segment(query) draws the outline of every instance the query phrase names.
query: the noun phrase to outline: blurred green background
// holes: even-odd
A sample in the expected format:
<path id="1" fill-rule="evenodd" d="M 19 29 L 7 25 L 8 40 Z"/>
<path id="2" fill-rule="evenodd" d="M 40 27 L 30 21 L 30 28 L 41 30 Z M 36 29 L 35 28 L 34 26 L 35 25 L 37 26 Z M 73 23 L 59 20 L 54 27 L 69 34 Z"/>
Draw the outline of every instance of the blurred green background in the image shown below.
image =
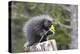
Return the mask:
<path id="1" fill-rule="evenodd" d="M 71 26 L 71 15 L 70 17 L 71 13 L 68 9 L 69 9 L 70 5 L 66 4 L 53 4 L 49 3 L 51 4 L 47 3 L 42 3 L 28 2 L 18 2 L 14 1 L 12 2 L 11 3 L 11 7 L 10 5 L 11 11 L 11 30 L 12 44 L 12 52 L 23 52 L 24 50 L 24 38 L 22 30 L 23 25 L 30 17 L 42 15 L 46 15 L 47 14 L 51 16 L 55 21 L 54 26 L 55 24 L 56 31 L 54 35 L 50 35 L 49 38 L 50 39 L 55 39 L 57 43 L 58 50 L 61 50 L 70 49 L 70 46 L 69 46 L 71 42 L 71 32 L 72 30 L 70 26 Z"/>

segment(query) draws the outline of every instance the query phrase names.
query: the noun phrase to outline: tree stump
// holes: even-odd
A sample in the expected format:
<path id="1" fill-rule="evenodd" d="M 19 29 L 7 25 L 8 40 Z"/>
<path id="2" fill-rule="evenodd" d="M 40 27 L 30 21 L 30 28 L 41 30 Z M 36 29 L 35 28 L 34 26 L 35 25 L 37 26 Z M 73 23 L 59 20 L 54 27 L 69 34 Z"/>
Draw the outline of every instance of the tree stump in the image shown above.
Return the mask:
<path id="1" fill-rule="evenodd" d="M 25 48 L 25 52 L 34 52 L 47 51 L 53 51 L 57 50 L 57 47 L 56 42 L 53 38 L 53 40 L 50 40 L 36 44 L 36 45 L 31 46 L 27 48 Z"/>

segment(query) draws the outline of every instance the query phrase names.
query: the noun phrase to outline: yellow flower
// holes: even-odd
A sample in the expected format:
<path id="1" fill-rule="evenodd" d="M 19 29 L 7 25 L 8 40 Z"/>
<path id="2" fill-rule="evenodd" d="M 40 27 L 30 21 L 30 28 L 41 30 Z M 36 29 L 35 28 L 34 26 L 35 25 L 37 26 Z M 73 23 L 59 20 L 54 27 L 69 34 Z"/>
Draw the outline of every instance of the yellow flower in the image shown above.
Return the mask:
<path id="1" fill-rule="evenodd" d="M 50 28 L 51 30 L 55 32 L 55 26 L 52 24 Z"/>

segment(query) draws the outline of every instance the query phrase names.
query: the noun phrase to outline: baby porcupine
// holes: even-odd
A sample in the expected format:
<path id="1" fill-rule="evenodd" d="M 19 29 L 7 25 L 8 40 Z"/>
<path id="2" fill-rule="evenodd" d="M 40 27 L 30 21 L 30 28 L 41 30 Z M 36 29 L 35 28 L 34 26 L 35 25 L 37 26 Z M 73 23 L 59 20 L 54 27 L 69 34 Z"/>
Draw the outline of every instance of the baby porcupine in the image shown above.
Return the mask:
<path id="1" fill-rule="evenodd" d="M 49 29 L 51 25 L 52 23 L 53 25 L 54 20 L 48 15 L 39 15 L 41 16 L 36 16 L 31 18 L 26 22 L 25 23 L 23 29 L 24 36 L 25 38 L 25 43 L 24 47 L 28 47 L 34 45 L 34 44 L 39 42 L 39 41 L 42 42 L 47 40 L 47 36 L 53 32 L 49 31 Z M 44 36 L 41 41 L 40 40 L 43 35 L 44 35 Z M 48 30 L 49 32 L 46 34 L 45 34 Z"/>

